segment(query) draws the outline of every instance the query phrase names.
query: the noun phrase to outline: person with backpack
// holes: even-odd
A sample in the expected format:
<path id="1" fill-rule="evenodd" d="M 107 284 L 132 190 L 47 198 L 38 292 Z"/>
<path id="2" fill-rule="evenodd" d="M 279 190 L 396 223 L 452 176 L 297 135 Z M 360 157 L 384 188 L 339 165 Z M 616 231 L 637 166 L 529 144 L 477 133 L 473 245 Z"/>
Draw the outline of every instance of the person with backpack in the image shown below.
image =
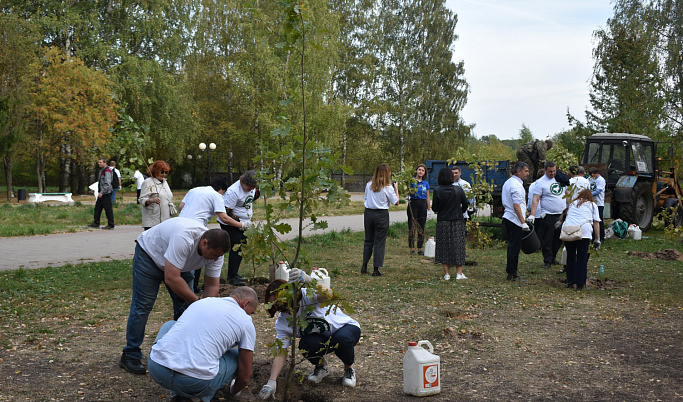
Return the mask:
<path id="1" fill-rule="evenodd" d="M 103 229 L 111 230 L 115 227 L 114 223 L 113 210 L 111 201 L 112 183 L 112 170 L 107 164 L 107 160 L 104 156 L 98 159 L 98 165 L 100 168 L 98 186 L 98 193 L 94 211 L 94 221 L 87 227 L 100 229 L 100 220 L 102 211 L 104 208 L 108 223 Z"/>

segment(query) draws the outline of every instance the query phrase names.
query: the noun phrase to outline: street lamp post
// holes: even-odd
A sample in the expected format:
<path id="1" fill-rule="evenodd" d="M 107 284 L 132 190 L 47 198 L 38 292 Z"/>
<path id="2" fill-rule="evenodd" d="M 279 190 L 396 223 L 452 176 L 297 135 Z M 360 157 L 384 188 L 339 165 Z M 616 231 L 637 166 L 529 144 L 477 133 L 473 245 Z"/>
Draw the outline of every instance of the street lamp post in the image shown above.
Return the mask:
<path id="1" fill-rule="evenodd" d="M 214 143 L 209 143 L 208 147 L 208 149 L 206 144 L 202 142 L 202 143 L 199 144 L 199 148 L 202 152 L 206 150 L 207 154 L 208 172 L 208 181 L 210 185 L 211 179 L 211 174 L 210 155 L 210 151 L 214 151 L 216 148 L 216 144 Z"/>

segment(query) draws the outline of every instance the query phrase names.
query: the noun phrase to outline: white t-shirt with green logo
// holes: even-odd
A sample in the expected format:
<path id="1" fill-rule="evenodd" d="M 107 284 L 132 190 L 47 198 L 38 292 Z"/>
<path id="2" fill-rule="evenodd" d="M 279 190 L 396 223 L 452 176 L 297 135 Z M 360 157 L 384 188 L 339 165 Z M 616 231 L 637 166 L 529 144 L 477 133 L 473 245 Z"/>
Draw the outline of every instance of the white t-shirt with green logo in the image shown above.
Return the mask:
<path id="1" fill-rule="evenodd" d="M 241 221 L 239 222 L 250 221 L 253 215 L 252 205 L 255 194 L 255 189 L 248 191 L 244 191 L 240 181 L 238 180 L 230 186 L 224 195 L 224 201 L 226 209 L 231 209 L 236 217 Z"/>
<path id="2" fill-rule="evenodd" d="M 565 190 L 556 180 L 555 178 L 550 179 L 544 175 L 543 177 L 537 180 L 533 192 L 534 195 L 539 195 L 541 198 L 541 214 L 561 214 L 566 207 L 566 203 L 563 198 Z"/>

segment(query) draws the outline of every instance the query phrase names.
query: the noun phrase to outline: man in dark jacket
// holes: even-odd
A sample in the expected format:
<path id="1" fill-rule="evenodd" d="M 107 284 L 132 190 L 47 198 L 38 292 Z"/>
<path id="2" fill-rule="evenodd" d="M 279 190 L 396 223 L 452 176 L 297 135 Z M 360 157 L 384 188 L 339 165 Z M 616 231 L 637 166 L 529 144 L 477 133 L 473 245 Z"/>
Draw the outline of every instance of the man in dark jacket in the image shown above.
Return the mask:
<path id="1" fill-rule="evenodd" d="M 544 141 L 538 140 L 529 142 L 523 145 L 515 152 L 518 160 L 526 163 L 529 167 L 529 174 L 527 177 L 527 183 L 530 184 L 537 175 L 537 171 L 544 168 L 544 163 L 545 165 L 547 151 L 553 147 L 553 141 L 549 139 Z"/>
<path id="2" fill-rule="evenodd" d="M 115 228 L 114 222 L 113 211 L 111 200 L 111 194 L 113 190 L 112 181 L 112 170 L 107 165 L 107 158 L 101 157 L 98 161 L 98 166 L 100 167 L 98 193 L 94 211 L 94 221 L 87 227 L 94 228 L 100 228 L 100 220 L 102 209 L 104 209 L 108 222 L 107 226 L 102 227 L 102 229 L 110 230 Z"/>

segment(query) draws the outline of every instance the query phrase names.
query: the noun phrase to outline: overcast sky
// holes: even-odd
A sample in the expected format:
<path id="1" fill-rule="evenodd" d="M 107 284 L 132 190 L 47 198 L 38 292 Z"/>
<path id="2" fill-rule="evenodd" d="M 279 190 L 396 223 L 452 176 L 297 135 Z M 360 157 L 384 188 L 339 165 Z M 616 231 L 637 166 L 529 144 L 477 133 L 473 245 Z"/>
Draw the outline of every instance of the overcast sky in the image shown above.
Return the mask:
<path id="1" fill-rule="evenodd" d="M 613 10 L 609 0 L 446 0 L 446 5 L 459 16 L 455 33 L 460 36 L 454 47 L 454 59 L 465 62 L 465 78 L 470 85 L 471 91 L 462 115 L 467 124 L 475 123 L 474 133 L 478 138 L 492 133 L 501 139 L 517 138 L 523 123 L 530 128 L 535 137 L 543 139 L 569 128 L 566 116 L 567 107 L 573 115 L 584 119 L 584 112 L 588 105 L 589 82 L 594 64 L 592 57 L 593 41 L 592 34 L 596 29 L 604 27 Z"/>

